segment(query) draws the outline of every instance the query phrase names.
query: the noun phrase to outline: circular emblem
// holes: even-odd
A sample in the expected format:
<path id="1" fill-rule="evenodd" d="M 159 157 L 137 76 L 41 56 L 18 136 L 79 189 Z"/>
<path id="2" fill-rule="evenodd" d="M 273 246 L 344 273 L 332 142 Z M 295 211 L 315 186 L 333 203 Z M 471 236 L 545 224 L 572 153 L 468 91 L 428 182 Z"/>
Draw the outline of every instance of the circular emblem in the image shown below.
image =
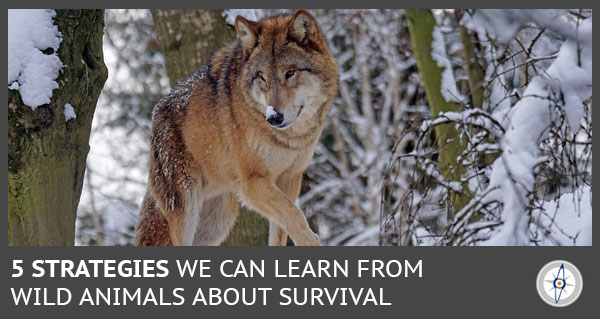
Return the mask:
<path id="1" fill-rule="evenodd" d="M 538 293 L 543 300 L 550 305 L 557 307 L 562 307 L 570 305 L 578 299 L 581 294 L 583 286 L 583 281 L 580 271 L 570 262 L 561 260 L 557 260 L 548 263 L 543 267 L 538 274 L 536 284 Z"/>

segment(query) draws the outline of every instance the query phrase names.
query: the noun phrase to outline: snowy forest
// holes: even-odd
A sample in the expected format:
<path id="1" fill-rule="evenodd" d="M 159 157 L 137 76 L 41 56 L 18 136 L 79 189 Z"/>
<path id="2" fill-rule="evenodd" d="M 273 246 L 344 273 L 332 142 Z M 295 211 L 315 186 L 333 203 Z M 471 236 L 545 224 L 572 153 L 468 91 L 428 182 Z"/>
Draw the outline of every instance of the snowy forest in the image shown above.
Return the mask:
<path id="1" fill-rule="evenodd" d="M 494 10 L 466 9 L 407 10 L 397 9 L 311 10 L 328 42 L 339 66 L 339 90 L 312 160 L 305 173 L 297 206 L 302 210 L 323 245 L 370 246 L 449 246 L 555 246 L 592 245 L 592 9 Z M 294 13 L 285 9 L 174 10 L 8 10 L 8 245 L 55 245 L 108 246 L 133 244 L 138 214 L 147 187 L 152 107 L 182 78 L 200 69 L 212 51 L 236 37 L 234 22 L 238 14 L 253 22 L 273 15 Z M 268 221 L 244 207 L 225 245 L 267 245 Z"/>

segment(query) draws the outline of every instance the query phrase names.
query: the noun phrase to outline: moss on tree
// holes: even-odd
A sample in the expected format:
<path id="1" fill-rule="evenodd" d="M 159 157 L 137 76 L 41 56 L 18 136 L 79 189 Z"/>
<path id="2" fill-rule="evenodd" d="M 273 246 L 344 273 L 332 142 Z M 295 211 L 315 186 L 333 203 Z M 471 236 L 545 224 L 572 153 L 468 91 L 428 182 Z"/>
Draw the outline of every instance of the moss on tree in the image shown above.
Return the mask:
<path id="1" fill-rule="evenodd" d="M 431 54 L 433 38 L 433 32 L 436 22 L 431 11 L 427 9 L 406 10 L 410 37 L 420 76 L 431 112 L 434 117 L 442 112 L 461 111 L 461 107 L 458 103 L 445 100 L 442 94 L 441 80 L 443 68 L 438 66 Z M 459 181 L 465 170 L 461 164 L 456 162 L 465 147 L 465 143 L 459 138 L 458 133 L 452 124 L 436 125 L 435 130 L 439 150 L 438 159 L 444 178 L 448 181 Z M 464 190 L 462 194 L 456 194 L 452 197 L 453 211 L 457 212 L 470 200 L 471 196 L 466 185 L 462 185 Z"/>
<path id="2" fill-rule="evenodd" d="M 235 37 L 235 31 L 228 26 L 222 16 L 223 10 L 196 10 L 190 9 L 186 10 L 172 9 L 151 9 L 155 30 L 158 36 L 160 49 L 163 54 L 167 71 L 171 86 L 175 85 L 180 79 L 192 73 L 206 63 L 212 52 Z"/>

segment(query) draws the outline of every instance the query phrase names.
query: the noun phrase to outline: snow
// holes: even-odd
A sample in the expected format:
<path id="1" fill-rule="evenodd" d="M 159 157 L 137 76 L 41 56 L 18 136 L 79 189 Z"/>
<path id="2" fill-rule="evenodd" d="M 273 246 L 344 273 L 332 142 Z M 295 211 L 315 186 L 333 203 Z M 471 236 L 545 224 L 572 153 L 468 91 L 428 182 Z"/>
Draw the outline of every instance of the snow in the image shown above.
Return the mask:
<path id="1" fill-rule="evenodd" d="M 573 50 L 566 45 L 558 55 L 564 38 L 545 32 L 533 49 L 532 58 L 557 54 L 558 58 L 532 63 L 538 70 L 529 73 L 529 79 L 541 74 L 541 79 L 528 82 L 531 87 L 525 93 L 526 85 L 519 76 L 520 68 L 510 71 L 520 60 L 520 56 L 495 64 L 509 45 L 515 45 L 515 32 L 523 24 L 502 12 L 469 10 L 461 22 L 478 33 L 482 44 L 481 58 L 486 60 L 486 98 L 483 109 L 468 109 L 462 112 L 448 112 L 420 126 L 422 131 L 434 125 L 449 123 L 456 126 L 476 150 L 503 153 L 493 166 L 486 163 L 482 171 L 467 171 L 461 181 L 446 181 L 435 166 L 424 166 L 440 187 L 412 193 L 406 192 L 414 172 L 415 156 L 407 156 L 392 172 L 386 190 L 392 190 L 390 208 L 398 205 L 405 196 L 421 204 L 417 219 L 410 217 L 414 210 L 400 210 L 391 222 L 398 223 L 399 234 L 408 234 L 414 245 L 448 245 L 447 232 L 456 220 L 448 220 L 447 201 L 440 201 L 449 194 L 468 188 L 483 204 L 492 203 L 491 208 L 470 210 L 485 214 L 483 219 L 473 222 L 467 216 L 463 230 L 469 234 L 486 226 L 469 240 L 454 242 L 459 245 L 485 244 L 506 245 L 591 245 L 591 187 L 561 189 L 553 200 L 554 194 L 532 201 L 531 190 L 539 191 L 537 170 L 540 162 L 548 160 L 539 153 L 540 142 L 547 134 L 547 125 L 558 112 L 549 110 L 549 101 L 531 95 L 540 93 L 544 97 L 560 91 L 565 94 L 564 112 L 573 131 L 581 118 L 581 102 L 587 98 L 587 86 L 591 89 L 591 47 L 581 52 L 582 68 L 574 64 Z M 325 131 L 331 138 L 318 143 L 304 181 L 306 187 L 295 203 L 314 224 L 324 245 L 377 245 L 382 234 L 397 228 L 386 228 L 382 195 L 382 173 L 388 169 L 390 159 L 400 156 L 392 151 L 410 120 L 429 115 L 406 34 L 397 33 L 404 20 L 402 10 L 332 10 L 327 12 L 315 10 L 315 15 L 340 66 L 340 94 L 334 102 Z M 141 201 L 145 193 L 148 170 L 148 123 L 142 118 L 134 119 L 142 129 L 106 125 L 114 121 L 124 105 L 144 103 L 137 100 L 122 104 L 108 98 L 108 90 L 100 98 L 94 120 L 88 167 L 79 213 L 81 218 L 93 210 L 102 218 L 102 227 L 79 230 L 78 244 L 87 243 L 86 238 L 104 234 L 103 245 L 130 244 Z M 446 20 L 435 33 L 433 49 L 437 54 L 436 63 L 445 69 L 442 89 L 449 100 L 461 99 L 455 81 L 465 76 L 458 53 L 457 29 Z M 139 90 L 132 69 L 116 67 L 125 56 L 105 44 L 105 59 L 110 72 L 107 87 L 123 88 L 122 92 Z M 255 22 L 269 15 L 291 11 L 231 9 L 222 13 L 228 23 L 233 25 L 237 14 Z M 532 21 L 518 33 L 526 48 L 539 30 Z M 591 19 L 578 27 L 581 43 L 591 42 Z M 484 128 L 488 136 L 469 135 L 469 126 Z M 489 33 L 492 27 L 511 44 L 501 44 Z M 431 154 L 428 148 L 413 149 L 414 154 Z M 128 42 L 114 32 L 111 36 L 113 41 Z M 136 56 L 136 51 L 144 52 L 146 45 L 130 51 L 129 56 Z M 382 240 L 383 244 L 395 243 L 393 236 Z M 122 21 L 132 21 L 128 14 L 120 14 Z M 19 82 L 13 82 L 10 87 L 19 90 Z M 542 47 L 542 40 L 553 45 Z M 563 60 L 557 64 L 549 70 L 551 63 Z M 463 157 L 461 163 L 474 159 Z M 491 43 L 499 47 L 490 51 Z M 521 48 L 510 47 L 509 53 Z M 531 29 L 532 35 L 523 35 Z M 272 109 L 264 114 L 273 115 Z"/>
<path id="2" fill-rule="evenodd" d="M 261 10 L 255 9 L 228 9 L 223 11 L 222 16 L 225 17 L 226 21 L 229 25 L 235 25 L 235 18 L 239 15 L 251 21 L 259 21 L 263 16 L 260 11 Z"/>
<path id="3" fill-rule="evenodd" d="M 446 46 L 444 36 L 438 26 L 436 25 L 433 30 L 433 36 L 431 57 L 435 60 L 437 65 L 441 68 L 443 68 L 441 82 L 441 92 L 444 98 L 447 102 L 454 101 L 459 102 L 464 100 L 464 98 L 459 92 L 457 88 L 452 66 L 450 61 L 446 53 Z"/>
<path id="4" fill-rule="evenodd" d="M 565 109 L 570 127 L 574 129 L 578 128 L 583 116 L 583 101 L 587 100 L 592 94 L 592 17 L 583 21 L 579 27 L 579 44 L 572 40 L 566 41 L 560 50 L 556 61 L 551 65 L 547 71 L 550 77 L 555 80 L 553 83 L 559 85 L 564 96 L 565 104 Z M 581 61 L 581 66 L 577 64 Z M 581 49 L 578 53 L 578 48 Z"/>
<path id="5" fill-rule="evenodd" d="M 573 38 L 575 33 L 572 27 L 565 20 L 561 15 L 564 15 L 564 9 L 478 9 L 472 14 L 467 14 L 463 16 L 461 23 L 471 29 L 476 31 L 480 39 L 493 38 L 502 43 L 506 43 L 512 40 L 522 25 L 535 23 L 566 38 Z"/>
<path id="6" fill-rule="evenodd" d="M 497 135 L 501 134 L 496 125 L 491 119 L 494 119 L 494 115 L 482 110 L 478 108 L 472 108 L 474 109 L 469 109 L 459 112 L 440 112 L 435 119 L 423 121 L 420 127 L 420 131 L 425 131 L 434 126 L 451 122 L 462 122 L 460 123 L 475 125 L 486 129 L 491 132 L 493 132 Z"/>
<path id="7" fill-rule="evenodd" d="M 277 116 L 278 114 L 274 109 L 274 107 L 272 106 L 268 106 L 266 110 L 266 119 L 271 118 L 269 117 Z"/>
<path id="8" fill-rule="evenodd" d="M 72 105 L 68 103 L 67 102 L 64 106 L 64 111 L 65 121 L 69 121 L 70 119 L 74 119 L 76 118 L 76 114 L 74 109 Z"/>
<path id="9" fill-rule="evenodd" d="M 50 103 L 52 91 L 59 86 L 55 81 L 63 65 L 58 56 L 57 51 L 62 40 L 58 27 L 53 24 L 53 17 L 57 14 L 52 10 L 35 9 L 37 10 L 8 10 L 8 84 L 10 89 L 18 89 L 24 104 L 29 106 L 34 110 L 41 105 Z M 41 51 L 52 48 L 53 54 L 45 54 Z"/>
<path id="10" fill-rule="evenodd" d="M 509 124 L 501 145 L 503 153 L 493 164 L 488 194 L 484 198 L 488 201 L 500 200 L 504 206 L 501 212 L 502 227 L 486 241 L 484 245 L 523 245 L 529 243 L 528 232 L 529 216 L 525 208 L 530 193 L 534 190 L 535 178 L 534 173 L 537 166 L 545 160 L 539 153 L 539 143 L 548 136 L 550 121 L 557 116 L 551 101 L 554 97 L 561 96 L 564 103 L 564 108 L 572 129 L 579 127 L 583 114 L 583 102 L 592 96 L 592 42 L 591 38 L 592 18 L 584 20 L 579 29 L 579 45 L 573 40 L 568 40 L 562 45 L 557 58 L 544 74 L 533 78 L 523 94 L 523 98 L 508 112 Z M 580 48 L 581 66 L 578 62 L 578 48 Z"/>
<path id="11" fill-rule="evenodd" d="M 476 10 L 473 15 L 467 14 L 464 15 L 461 23 L 471 29 L 476 31 L 480 39 L 487 39 L 489 36 L 493 38 L 498 39 L 501 43 L 505 43 L 513 38 L 514 34 L 519 30 L 519 23 L 517 23 L 507 14 L 508 10 L 488 9 L 490 10 Z"/>
<path id="12" fill-rule="evenodd" d="M 343 244 L 349 246 L 378 246 L 378 238 L 380 231 L 379 225 L 371 225 L 357 234 L 348 241 Z"/>
<path id="13" fill-rule="evenodd" d="M 574 193 L 567 193 L 562 195 L 558 201 L 551 201 L 544 203 L 543 210 L 538 209 L 532 213 L 535 223 L 539 227 L 532 227 L 532 231 L 535 232 L 539 240 L 538 244 L 543 245 L 560 245 L 565 246 L 569 245 L 592 246 L 592 188 L 588 186 L 584 186 Z M 549 232 L 542 230 L 551 230 Z"/>

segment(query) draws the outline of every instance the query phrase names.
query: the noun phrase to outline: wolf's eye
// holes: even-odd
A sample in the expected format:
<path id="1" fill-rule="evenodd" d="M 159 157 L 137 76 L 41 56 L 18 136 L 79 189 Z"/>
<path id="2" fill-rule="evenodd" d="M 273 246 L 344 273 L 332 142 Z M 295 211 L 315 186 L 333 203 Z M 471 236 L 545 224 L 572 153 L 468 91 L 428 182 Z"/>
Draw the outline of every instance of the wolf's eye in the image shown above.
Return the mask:
<path id="1" fill-rule="evenodd" d="M 260 78 L 262 81 L 266 82 L 266 81 L 263 76 L 263 73 L 260 71 L 256 73 L 256 77 Z"/>
<path id="2" fill-rule="evenodd" d="M 286 79 L 288 79 L 292 77 L 295 73 L 297 71 L 293 70 L 288 70 L 285 75 Z"/>

